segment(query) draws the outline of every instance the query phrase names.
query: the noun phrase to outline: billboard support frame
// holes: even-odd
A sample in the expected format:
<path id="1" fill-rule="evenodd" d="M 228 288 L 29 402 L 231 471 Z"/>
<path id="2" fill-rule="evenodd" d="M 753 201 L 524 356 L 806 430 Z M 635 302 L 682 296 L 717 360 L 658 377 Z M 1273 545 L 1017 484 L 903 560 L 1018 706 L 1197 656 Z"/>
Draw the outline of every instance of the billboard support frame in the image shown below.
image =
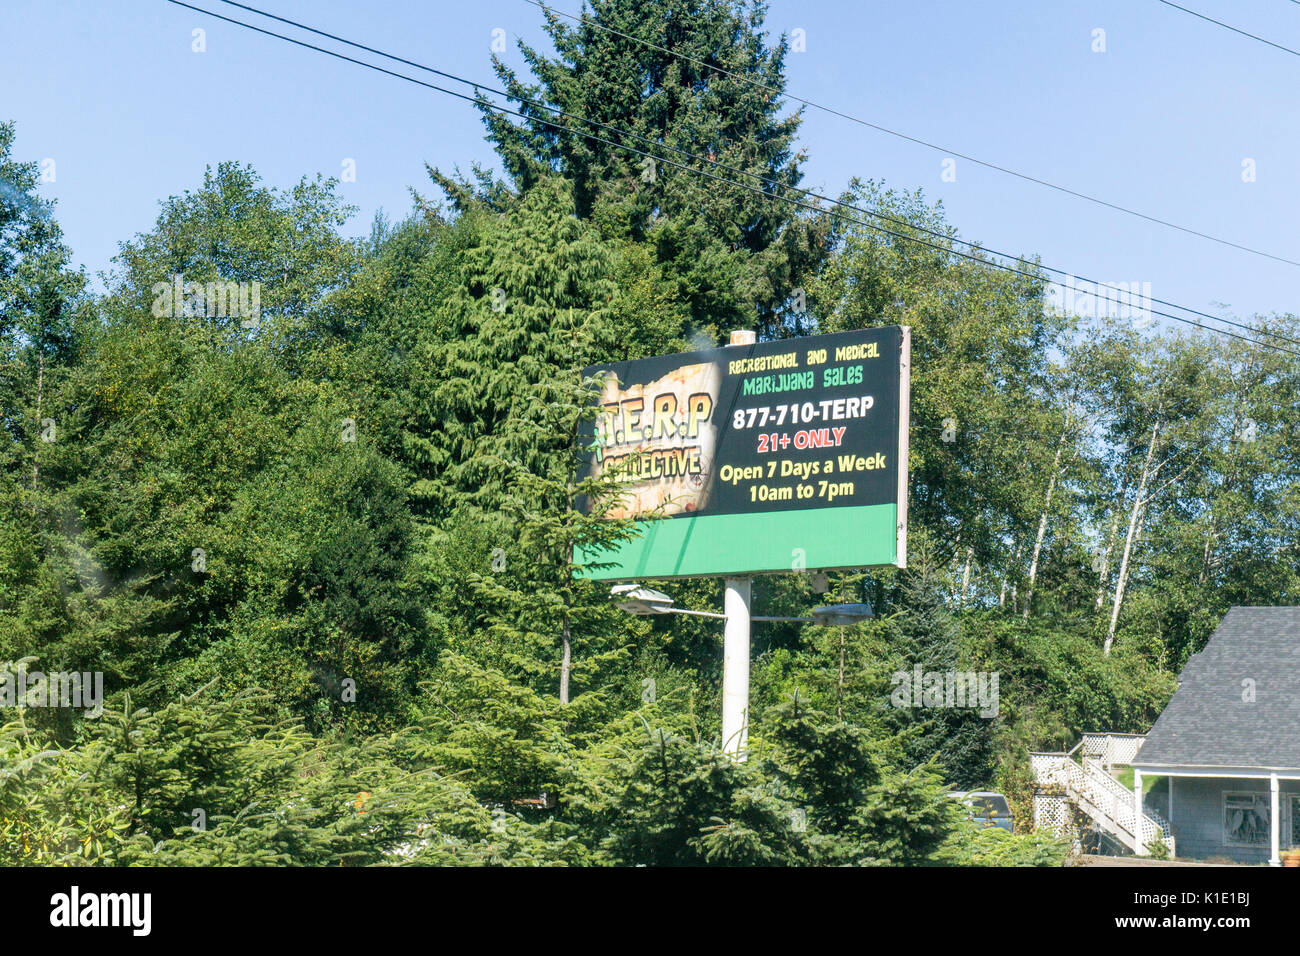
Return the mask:
<path id="1" fill-rule="evenodd" d="M 897 515 L 897 541 L 896 568 L 905 569 L 907 565 L 908 477 L 910 473 L 910 363 L 911 327 L 901 326 L 901 336 L 899 390 L 899 424 Z"/>
<path id="2" fill-rule="evenodd" d="M 681 574 L 633 574 L 626 577 L 604 577 L 603 580 L 626 580 L 631 581 L 722 576 L 724 585 L 724 613 L 694 612 L 724 617 L 722 693 L 722 750 L 734 760 L 743 761 L 746 756 L 749 719 L 749 696 L 753 577 L 764 574 L 809 573 L 813 571 L 848 570 L 884 567 L 907 568 L 908 481 L 910 449 L 910 422 L 911 326 L 896 326 L 898 333 L 897 397 L 895 461 L 894 516 L 895 520 L 893 561 L 885 563 L 820 565 L 810 568 L 793 565 L 789 568 L 759 567 L 728 569 L 724 560 L 719 571 Z M 727 348 L 749 347 L 751 353 L 757 343 L 751 331 L 732 331 Z M 888 526 L 877 523 L 874 528 L 881 541 L 888 541 Z M 813 359 L 814 353 L 808 352 L 808 364 L 826 362 L 826 352 L 823 348 L 818 359 Z M 742 390 L 738 384 L 731 405 L 740 397 Z M 644 398 L 637 398 L 638 408 L 644 408 Z M 736 539 L 750 540 L 752 536 L 738 535 Z M 842 551 L 833 557 L 851 557 Z M 674 397 L 670 407 L 675 410 L 678 404 Z M 765 422 L 768 409 L 762 408 Z M 859 457 L 857 468 L 864 468 Z M 769 477 L 775 465 L 768 468 Z M 759 452 L 765 448 L 760 441 Z M 862 380 L 860 370 L 857 382 Z M 737 422 L 736 428 L 745 427 Z"/>

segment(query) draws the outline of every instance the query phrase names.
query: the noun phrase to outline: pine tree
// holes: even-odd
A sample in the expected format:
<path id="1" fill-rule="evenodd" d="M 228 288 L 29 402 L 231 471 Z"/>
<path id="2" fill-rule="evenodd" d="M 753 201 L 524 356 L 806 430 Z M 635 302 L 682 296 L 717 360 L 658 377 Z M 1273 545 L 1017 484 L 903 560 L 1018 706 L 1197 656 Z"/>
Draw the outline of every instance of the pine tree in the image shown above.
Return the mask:
<path id="1" fill-rule="evenodd" d="M 38 507 L 35 497 L 40 493 L 41 452 L 57 437 L 58 423 L 49 414 L 51 394 L 55 393 L 75 355 L 77 335 L 76 314 L 86 282 L 83 274 L 70 268 L 70 250 L 64 245 L 61 228 L 53 217 L 53 203 L 42 199 L 37 192 L 40 176 L 37 162 L 22 163 L 10 158 L 16 129 L 12 123 L 0 123 L 0 464 L 7 493 L 21 493 L 32 497 L 27 506 L 32 512 Z"/>
<path id="2" fill-rule="evenodd" d="M 799 331 L 806 316 L 786 308 L 824 255 L 827 224 L 747 187 L 784 195 L 800 182 L 803 156 L 793 151 L 801 114 L 783 115 L 785 38 L 770 46 L 763 29 L 764 7 L 725 0 L 681 0 L 652 6 L 632 0 L 596 0 L 578 25 L 568 25 L 548 9 L 545 26 L 559 55 L 549 59 L 521 40 L 520 47 L 537 81 L 526 82 L 494 55 L 494 67 L 508 93 L 528 119 L 518 122 L 482 106 L 490 137 L 515 188 L 524 193 L 556 171 L 572 181 L 577 215 L 599 222 L 603 234 L 649 242 L 665 276 L 677 283 L 697 328 L 713 331 L 755 323 L 766 336 Z M 584 133 L 660 155 L 660 162 L 599 142 Z M 597 128 L 572 117 L 581 117 L 634 134 L 640 139 Z M 729 185 L 691 170 L 705 170 L 745 186 Z M 463 195 L 468 186 L 445 183 Z M 702 158 L 690 160 L 673 148 Z"/>
<path id="3" fill-rule="evenodd" d="M 582 381 L 581 370 L 608 349 L 616 333 L 602 308 L 615 292 L 606 275 L 611 256 L 592 228 L 572 215 L 571 191 L 566 181 L 556 178 L 540 184 L 505 214 L 476 210 L 478 241 L 465 251 L 462 279 L 441 309 L 447 333 L 429 344 L 432 381 L 405 442 L 425 464 L 412 492 L 440 530 L 437 550 L 461 552 L 435 556 L 438 566 L 455 572 L 439 574 L 441 590 L 471 590 L 477 623 L 490 638 L 486 648 L 464 649 L 482 661 L 485 649 L 507 672 L 556 691 L 567 703 L 574 667 L 589 670 L 619 652 L 618 623 L 600 588 L 574 577 L 574 548 L 613 542 L 628 534 L 629 522 L 602 522 L 603 504 L 587 514 L 576 509 L 580 497 L 600 498 L 610 481 L 585 482 L 578 476 L 582 436 L 594 406 L 590 384 Z M 574 641 L 589 652 L 581 664 L 574 661 Z"/>
<path id="4" fill-rule="evenodd" d="M 932 763 L 945 782 L 956 788 L 969 789 L 987 785 L 991 779 L 994 739 L 993 720 L 980 714 L 978 708 L 948 707 L 945 700 L 940 706 L 924 706 L 918 710 L 899 708 L 891 710 L 898 728 L 912 730 L 903 737 L 905 758 L 912 765 Z M 901 654 L 900 669 L 911 676 L 918 665 L 923 674 L 945 674 L 965 668 L 961 629 L 947 605 L 934 568 L 926 555 L 914 555 L 913 568 L 904 576 L 902 592 L 903 613 L 895 619 L 896 635 L 893 643 Z"/>

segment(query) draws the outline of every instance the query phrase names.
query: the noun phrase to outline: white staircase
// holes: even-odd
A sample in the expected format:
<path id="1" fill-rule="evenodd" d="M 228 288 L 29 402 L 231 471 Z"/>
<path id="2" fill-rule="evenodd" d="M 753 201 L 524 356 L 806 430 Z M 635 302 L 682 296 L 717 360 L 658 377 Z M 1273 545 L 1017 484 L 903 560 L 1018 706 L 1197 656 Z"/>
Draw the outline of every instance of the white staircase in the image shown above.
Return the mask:
<path id="1" fill-rule="evenodd" d="M 1032 753 L 1030 757 L 1032 768 L 1040 788 L 1059 790 L 1069 802 L 1083 812 L 1102 830 L 1139 856 L 1149 854 L 1153 845 L 1163 843 L 1171 857 L 1175 855 L 1175 843 L 1171 828 L 1167 821 L 1153 809 L 1145 806 L 1135 823 L 1134 794 L 1106 771 L 1101 761 L 1085 754 L 1081 763 L 1074 760 L 1072 754 Z"/>

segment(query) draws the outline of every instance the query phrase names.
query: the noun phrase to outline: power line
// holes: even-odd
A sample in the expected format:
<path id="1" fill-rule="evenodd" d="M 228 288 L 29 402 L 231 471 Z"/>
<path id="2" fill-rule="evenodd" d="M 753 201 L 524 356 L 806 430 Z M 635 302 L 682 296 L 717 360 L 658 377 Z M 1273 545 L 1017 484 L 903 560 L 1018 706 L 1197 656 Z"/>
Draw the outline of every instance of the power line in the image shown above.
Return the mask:
<path id="1" fill-rule="evenodd" d="M 167 0 L 169 3 L 309 49 L 473 103 L 479 108 L 563 128 L 557 124 L 504 107 L 492 104 L 480 97 L 473 97 L 387 69 L 383 67 L 290 37 L 177 0 Z M 578 135 L 688 172 L 707 177 L 715 181 L 751 191 L 767 198 L 780 200 L 822 215 L 827 212 L 823 207 L 781 195 L 767 192 L 755 186 L 731 180 L 708 171 L 687 166 L 622 143 L 617 143 L 589 133 L 573 130 Z M 997 261 L 928 242 L 917 237 L 891 231 L 875 224 L 845 216 L 846 220 L 905 241 L 921 244 L 946 255 L 953 255 L 986 266 L 995 268 L 1039 282 L 1044 281 L 1041 275 L 1024 271 Z M 1300 357 L 1300 352 L 1271 343 L 1261 341 L 1220 328 L 1203 324 L 1194 320 L 1149 308 L 1152 314 L 1234 338 L 1264 348 L 1268 348 Z M 1253 331 L 1251 327 L 1212 316 L 1206 317 Z M 805 190 L 798 190 L 826 202 L 835 202 Z M 457 81 L 479 88 L 471 81 L 456 77 Z M 1173 307 L 1195 314 L 1195 310 L 1175 305 Z M 854 209 L 871 215 L 868 211 L 849 206 Z M 1068 275 L 1061 270 L 1051 269 L 1059 274 Z"/>
<path id="2" fill-rule="evenodd" d="M 947 242 L 955 242 L 972 249 L 978 248 L 1006 259 L 1021 261 L 1022 257 L 1015 256 L 918 225 L 795 186 L 780 183 L 757 174 L 655 140 L 568 112 L 560 108 L 475 82 L 441 70 L 385 52 L 233 0 L 221 0 L 228 4 L 268 18 L 472 87 L 477 91 L 483 90 L 623 136 L 627 136 L 660 149 L 665 149 L 703 163 L 708 163 L 740 175 L 749 176 L 776 189 L 787 189 L 903 227 L 913 229 Z M 1300 340 L 1278 333 L 1260 329 L 1151 296 L 1150 301 L 1204 318 L 1298 345 Z M 1101 289 L 1127 296 L 1130 291 L 1038 263 L 1037 267 L 1044 271 L 1094 284 Z M 522 116 L 527 120 L 544 123 L 557 129 L 564 128 L 537 117 Z M 486 109 L 496 109 L 475 99 L 476 104 Z"/>
<path id="3" fill-rule="evenodd" d="M 566 111 L 561 108 L 520 96 L 386 52 L 234 0 L 220 0 L 227 4 L 267 18 L 471 87 L 476 91 L 484 90 L 560 116 L 645 143 L 655 149 L 665 149 L 699 162 L 713 165 L 738 175 L 749 176 L 775 189 L 786 189 L 902 227 L 916 230 L 946 242 L 954 242 L 972 249 L 978 248 L 1005 259 L 1019 261 L 1023 258 L 902 220 L 800 187 L 778 182 L 755 173 L 662 142 Z M 1152 296 L 1149 301 L 1177 310 L 1300 346 L 1300 339 L 1257 328 Z M 1036 262 L 1036 267 L 1053 274 L 1082 281 L 1121 295 L 1130 295 L 1131 291 Z M 541 118 L 506 111 L 534 122 L 542 122 L 557 129 L 565 128 Z M 588 135 L 572 129 L 576 135 Z M 618 144 L 609 144 L 621 148 L 629 148 Z"/>
<path id="4" fill-rule="evenodd" d="M 280 34 L 176 0 L 168 0 L 170 3 L 212 16 L 217 19 L 227 22 L 319 52 L 428 88 L 471 102 L 481 109 L 515 116 L 527 120 L 546 123 L 558 129 L 565 128 L 538 117 L 531 117 L 518 111 L 492 104 L 481 98 L 476 98 L 410 77 L 364 61 L 349 57 L 340 53 Z M 696 169 L 621 143 L 616 143 L 591 134 L 574 130 L 572 131 L 589 139 L 648 158 L 685 171 L 705 176 L 716 181 L 751 191 L 770 199 L 777 199 L 820 214 L 825 214 L 826 210 L 821 207 L 777 194 L 769 193 L 744 183 L 735 182 L 702 169 Z M 873 229 L 896 238 L 921 244 L 942 253 L 953 255 L 987 266 L 993 267 L 1037 281 L 1042 281 L 1042 276 L 1027 272 L 990 259 L 935 245 L 917 237 L 893 232 L 882 227 L 846 216 L 844 218 L 853 223 Z M 1300 352 L 1237 334 L 1224 329 L 1205 325 L 1199 322 L 1157 310 L 1152 309 L 1147 311 L 1165 318 L 1191 325 L 1206 331 L 1212 331 L 1265 348 L 1270 348 L 1300 357 Z M 1187 307 L 1166 303 L 1175 308 L 1252 331 L 1256 331 L 1249 326 L 1197 312 Z M 460 77 L 426 68 L 433 72 L 451 77 L 457 81 L 480 89 L 479 85 Z M 827 202 L 838 202 L 795 187 L 789 187 Z M 872 212 L 850 205 L 849 207 L 872 216 Z M 1062 270 L 1043 268 L 1062 275 L 1070 275 Z M 401 60 L 379 51 L 372 51 L 395 60 Z M 253 8 L 233 3 L 253 12 L 260 12 Z M 904 224 L 922 231 L 929 231 L 909 224 Z M 594 121 L 586 120 L 593 125 L 605 126 Z M 977 249 L 973 243 L 961 243 Z M 620 132 L 615 127 L 605 127 Z M 995 253 L 1010 258 L 1007 254 Z M 952 241 L 951 237 L 942 237 Z M 222 0 L 229 3 L 233 0 Z M 1100 283 L 1096 283 L 1100 286 L 1107 287 Z M 1278 333 L 1264 333 L 1274 335 Z M 302 27 L 309 30 L 313 28 Z M 625 134 L 633 136 L 637 134 Z"/>
<path id="5" fill-rule="evenodd" d="M 559 10 L 540 0 L 523 0 L 544 10 L 628 40 L 738 80 L 752 86 L 857 124 L 972 163 L 1008 175 L 1156 224 L 1242 251 L 1293 266 L 1300 266 L 1299 261 L 1258 249 L 1166 220 L 1095 196 L 945 147 L 941 145 L 882 125 L 768 85 L 749 77 L 600 24 L 589 15 L 583 17 Z"/>
<path id="6" fill-rule="evenodd" d="M 1286 53 L 1296 56 L 1300 56 L 1300 51 L 1295 50 L 1233 26 L 1198 12 L 1165 0 L 1157 0 L 1162 4 L 1223 28 L 1248 38 L 1252 39 Z"/>

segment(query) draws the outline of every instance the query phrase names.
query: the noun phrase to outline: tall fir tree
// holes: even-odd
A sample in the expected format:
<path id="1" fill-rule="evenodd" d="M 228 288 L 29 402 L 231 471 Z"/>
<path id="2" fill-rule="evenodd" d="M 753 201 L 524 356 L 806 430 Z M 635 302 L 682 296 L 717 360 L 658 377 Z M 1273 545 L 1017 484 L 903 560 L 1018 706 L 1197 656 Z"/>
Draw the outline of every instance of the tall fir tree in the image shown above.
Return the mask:
<path id="1" fill-rule="evenodd" d="M 901 654 L 901 668 L 912 681 L 919 666 L 924 680 L 921 708 L 894 708 L 892 712 L 902 736 L 905 759 L 914 765 L 932 762 L 946 784 L 965 790 L 988 785 L 993 771 L 994 740 L 993 717 L 983 714 L 971 701 L 967 707 L 948 706 L 945 680 L 948 674 L 967 669 L 960 626 L 946 604 L 944 590 L 927 555 L 913 556 L 913 568 L 904 575 L 902 587 L 904 611 L 892 621 L 897 629 L 894 645 Z M 929 681 L 936 675 L 944 690 L 936 701 L 928 697 Z"/>
<path id="2" fill-rule="evenodd" d="M 798 291 L 825 256 L 828 222 L 761 193 L 787 194 L 802 178 L 803 155 L 793 146 L 802 117 L 799 111 L 784 115 L 786 40 L 771 43 L 763 28 L 765 5 L 722 0 L 678 0 L 652 6 L 632 0 L 596 0 L 575 26 L 545 7 L 545 27 L 558 55 L 549 58 L 522 40 L 519 47 L 535 79 L 526 81 L 494 54 L 493 67 L 525 120 L 517 122 L 483 104 L 484 121 L 512 184 L 523 193 L 557 171 L 572 182 L 577 213 L 600 224 L 603 234 L 648 242 L 662 271 L 689 305 L 692 325 L 708 336 L 738 325 L 757 325 L 761 334 L 774 337 L 806 330 L 805 299 Z M 593 136 L 657 155 L 659 161 L 595 140 Z M 745 185 L 732 185 L 699 175 L 699 169 Z M 633 134 L 629 137 L 582 121 L 587 120 Z M 467 187 L 443 180 L 454 193 L 464 194 Z M 487 178 L 489 196 L 500 190 Z"/>

